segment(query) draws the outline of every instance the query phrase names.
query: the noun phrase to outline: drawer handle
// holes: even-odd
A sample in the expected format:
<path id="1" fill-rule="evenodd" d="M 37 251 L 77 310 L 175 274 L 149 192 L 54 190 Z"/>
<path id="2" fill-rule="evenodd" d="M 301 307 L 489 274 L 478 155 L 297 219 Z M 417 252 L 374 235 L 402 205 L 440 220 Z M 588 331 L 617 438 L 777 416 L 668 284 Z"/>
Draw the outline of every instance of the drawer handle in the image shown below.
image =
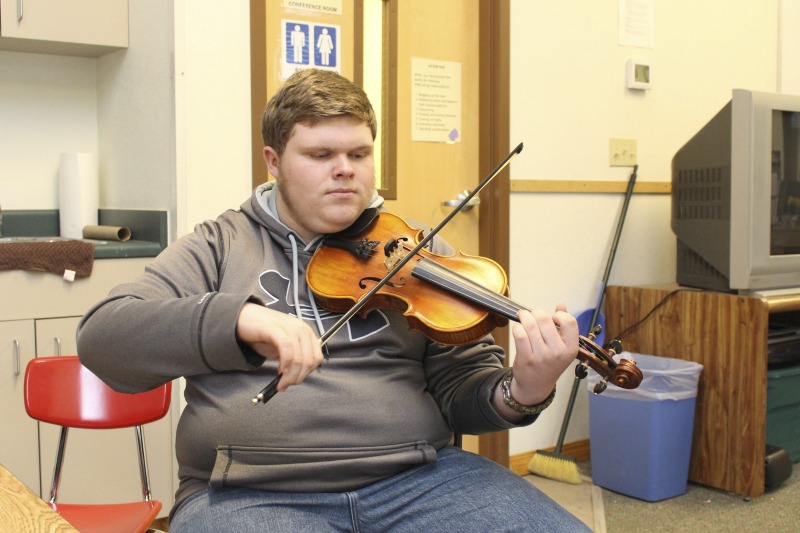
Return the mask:
<path id="1" fill-rule="evenodd" d="M 61 357 L 62 353 L 62 348 L 61 339 L 58 337 L 54 337 L 54 340 L 56 344 L 56 355 Z"/>
<path id="2" fill-rule="evenodd" d="M 14 358 L 15 368 L 14 375 L 19 376 L 21 372 L 20 349 L 20 345 L 19 340 L 15 339 L 13 340 L 14 346 Z"/>
<path id="3" fill-rule="evenodd" d="M 24 1 L 22 0 L 17 0 L 17 4 L 18 16 L 17 18 L 18 24 L 22 22 L 23 16 L 23 7 Z"/>

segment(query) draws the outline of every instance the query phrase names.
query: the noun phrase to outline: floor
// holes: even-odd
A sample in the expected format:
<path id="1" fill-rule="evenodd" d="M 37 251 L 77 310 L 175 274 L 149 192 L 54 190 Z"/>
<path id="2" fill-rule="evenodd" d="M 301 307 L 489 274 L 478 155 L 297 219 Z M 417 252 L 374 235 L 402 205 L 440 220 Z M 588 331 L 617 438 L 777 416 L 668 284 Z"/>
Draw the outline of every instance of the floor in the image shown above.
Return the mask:
<path id="1" fill-rule="evenodd" d="M 589 477 L 582 475 L 583 483 L 579 484 L 574 484 L 557 481 L 534 475 L 526 475 L 526 479 L 585 523 L 595 533 L 606 533 L 605 514 L 602 489 L 592 483 Z"/>

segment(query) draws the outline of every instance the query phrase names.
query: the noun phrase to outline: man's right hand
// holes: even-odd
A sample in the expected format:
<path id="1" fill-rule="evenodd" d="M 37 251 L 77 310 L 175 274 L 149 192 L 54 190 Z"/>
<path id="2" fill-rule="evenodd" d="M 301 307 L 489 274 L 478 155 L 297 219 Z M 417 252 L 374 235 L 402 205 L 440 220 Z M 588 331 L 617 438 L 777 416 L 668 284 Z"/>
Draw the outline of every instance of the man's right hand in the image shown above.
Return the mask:
<path id="1" fill-rule="evenodd" d="M 284 391 L 290 386 L 300 383 L 323 362 L 323 356 L 319 340 L 311 327 L 302 320 L 290 315 L 272 310 L 254 303 L 248 303 L 243 306 L 237 321 L 236 334 L 239 340 L 248 344 L 260 355 L 279 362 L 278 371 L 282 376 L 276 389 L 280 392 Z"/>

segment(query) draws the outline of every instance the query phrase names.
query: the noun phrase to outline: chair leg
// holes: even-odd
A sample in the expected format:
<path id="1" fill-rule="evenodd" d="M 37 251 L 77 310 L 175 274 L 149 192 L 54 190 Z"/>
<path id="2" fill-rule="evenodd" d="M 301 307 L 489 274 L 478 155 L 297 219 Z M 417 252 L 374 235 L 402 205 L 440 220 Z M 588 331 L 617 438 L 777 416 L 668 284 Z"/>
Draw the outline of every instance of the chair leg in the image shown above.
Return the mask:
<path id="1" fill-rule="evenodd" d="M 149 473 L 146 454 L 146 446 L 144 432 L 142 426 L 136 426 L 135 429 L 137 443 L 137 447 L 139 459 L 139 465 L 142 488 L 142 493 L 145 501 L 151 501 L 151 489 L 149 479 Z"/>
<path id="2" fill-rule="evenodd" d="M 65 452 L 69 428 L 63 425 L 60 430 L 59 440 L 51 485 L 49 503 L 53 504 L 56 503 L 57 495 L 60 483 Z"/>

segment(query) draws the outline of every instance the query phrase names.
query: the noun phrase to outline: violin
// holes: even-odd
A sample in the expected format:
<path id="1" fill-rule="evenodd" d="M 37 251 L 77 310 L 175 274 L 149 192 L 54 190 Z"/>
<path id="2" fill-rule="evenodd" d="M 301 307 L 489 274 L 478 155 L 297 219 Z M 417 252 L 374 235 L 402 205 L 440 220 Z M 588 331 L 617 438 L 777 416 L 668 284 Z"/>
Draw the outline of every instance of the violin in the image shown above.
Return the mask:
<path id="1" fill-rule="evenodd" d="M 488 258 L 457 253 L 445 257 L 422 248 L 372 296 L 357 311 L 362 316 L 377 308 L 399 309 L 407 317 L 410 327 L 418 330 L 435 342 L 448 345 L 459 345 L 473 342 L 510 320 L 517 320 L 517 312 L 526 308 L 509 299 L 506 273 L 499 264 Z M 397 265 L 422 239 L 423 230 L 414 228 L 394 214 L 368 209 L 365 223 L 363 217 L 353 225 L 365 227 L 326 237 L 310 261 L 306 273 L 306 280 L 320 306 L 330 311 L 344 313 L 365 297 L 372 287 Z M 593 341 L 599 330 L 594 330 L 588 337 L 580 336 L 578 359 L 603 377 L 596 392 L 603 392 L 608 381 L 621 388 L 632 389 L 638 387 L 643 377 L 635 362 L 628 360 L 614 361 L 612 356 L 622 349 L 617 342 L 610 354 Z"/>

